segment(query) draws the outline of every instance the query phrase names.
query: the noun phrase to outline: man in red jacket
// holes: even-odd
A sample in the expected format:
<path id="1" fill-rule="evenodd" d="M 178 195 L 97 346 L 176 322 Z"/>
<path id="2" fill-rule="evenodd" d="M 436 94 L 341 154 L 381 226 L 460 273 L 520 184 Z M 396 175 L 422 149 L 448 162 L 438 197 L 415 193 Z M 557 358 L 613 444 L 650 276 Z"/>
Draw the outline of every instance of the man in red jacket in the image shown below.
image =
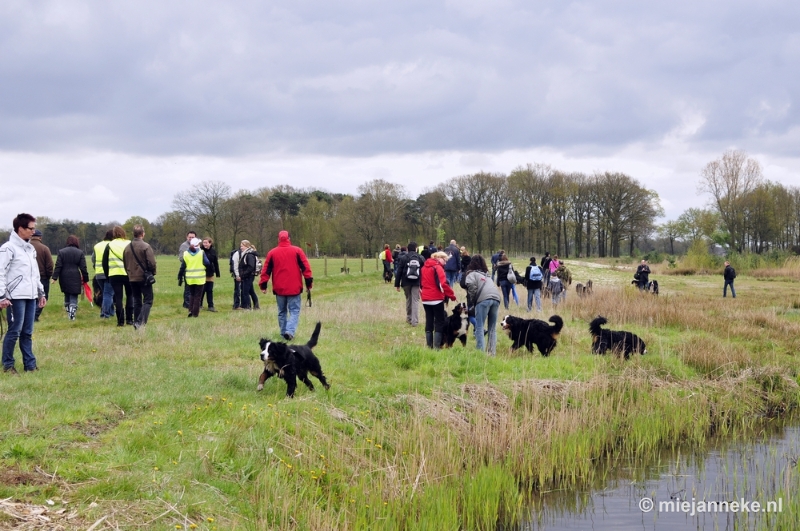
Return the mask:
<path id="1" fill-rule="evenodd" d="M 278 309 L 278 321 L 281 335 L 290 342 L 294 337 L 298 323 L 301 309 L 301 295 L 303 291 L 303 279 L 305 279 L 305 287 L 310 292 L 313 285 L 313 278 L 310 265 L 304 252 L 299 246 L 292 246 L 288 231 L 280 231 L 278 246 L 270 250 L 266 257 L 261 274 L 259 285 L 262 293 L 266 293 L 268 282 L 272 277 L 272 289 L 276 297 Z"/>

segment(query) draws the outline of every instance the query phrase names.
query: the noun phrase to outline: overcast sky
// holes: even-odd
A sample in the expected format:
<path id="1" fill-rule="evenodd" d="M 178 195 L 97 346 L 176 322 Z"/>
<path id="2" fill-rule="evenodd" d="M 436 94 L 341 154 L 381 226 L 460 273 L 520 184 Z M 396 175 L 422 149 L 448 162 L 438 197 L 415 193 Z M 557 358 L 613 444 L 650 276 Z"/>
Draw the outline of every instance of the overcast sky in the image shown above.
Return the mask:
<path id="1" fill-rule="evenodd" d="M 175 193 L 203 180 L 223 180 L 235 190 L 282 184 L 355 194 L 358 185 L 378 177 L 404 185 L 412 197 L 451 177 L 480 171 L 507 172 L 527 163 L 546 163 L 564 171 L 623 171 L 659 193 L 668 219 L 708 200 L 696 191 L 700 169 L 728 148 L 742 149 L 762 163 L 766 179 L 800 186 L 800 131 L 797 106 L 800 62 L 800 1 L 631 2 L 598 0 L 583 2 L 541 1 L 413 0 L 402 2 L 294 0 L 288 1 L 69 1 L 2 0 L 0 10 L 0 226 L 8 226 L 16 213 L 103 222 L 141 215 L 152 220 L 170 209 Z"/>

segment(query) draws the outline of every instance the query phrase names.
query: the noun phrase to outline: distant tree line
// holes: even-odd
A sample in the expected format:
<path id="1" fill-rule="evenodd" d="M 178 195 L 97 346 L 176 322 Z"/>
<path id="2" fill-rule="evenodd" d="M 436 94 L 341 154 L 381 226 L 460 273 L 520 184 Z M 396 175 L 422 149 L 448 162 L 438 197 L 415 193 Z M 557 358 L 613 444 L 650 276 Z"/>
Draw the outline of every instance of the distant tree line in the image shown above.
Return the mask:
<path id="1" fill-rule="evenodd" d="M 249 239 L 262 253 L 276 244 L 278 230 L 289 230 L 293 243 L 306 249 L 309 255 L 373 255 L 385 244 L 406 244 L 410 239 L 446 245 L 453 238 L 473 252 L 488 252 L 502 248 L 512 253 L 540 253 L 546 251 L 565 257 L 617 257 L 655 250 L 678 255 L 699 238 L 734 251 L 761 253 L 772 250 L 800 250 L 800 189 L 764 181 L 759 164 L 740 151 L 729 151 L 702 170 L 698 188 L 713 198 L 709 209 L 689 209 L 675 220 L 658 225 L 655 220 L 663 214 L 658 195 L 628 175 L 614 172 L 564 173 L 541 163 L 517 168 L 508 174 L 483 172 L 454 177 L 411 199 L 404 186 L 377 179 L 359 186 L 355 195 L 283 185 L 233 192 L 229 185 L 218 181 L 205 181 L 175 196 L 170 210 L 152 221 L 134 216 L 121 224 L 131 233 L 134 224 L 142 224 L 156 252 L 174 254 L 189 230 L 212 237 L 221 253 L 238 246 L 240 240 Z M 47 245 L 54 251 L 63 246 L 69 233 L 78 235 L 87 253 L 117 221 L 104 224 L 42 218 L 38 219 Z"/>

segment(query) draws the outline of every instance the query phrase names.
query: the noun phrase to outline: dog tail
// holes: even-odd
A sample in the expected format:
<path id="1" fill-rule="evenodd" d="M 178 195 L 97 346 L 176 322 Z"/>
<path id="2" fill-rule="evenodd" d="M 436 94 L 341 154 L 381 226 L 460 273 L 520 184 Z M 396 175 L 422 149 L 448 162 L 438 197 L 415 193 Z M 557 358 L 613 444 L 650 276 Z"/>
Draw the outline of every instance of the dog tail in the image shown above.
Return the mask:
<path id="1" fill-rule="evenodd" d="M 306 345 L 310 348 L 314 348 L 317 344 L 321 328 L 321 322 L 317 321 L 315 328 L 310 339 Z"/>
<path id="2" fill-rule="evenodd" d="M 563 327 L 563 320 L 559 315 L 554 315 L 550 317 L 549 321 L 555 325 L 551 329 L 551 334 L 556 335 L 560 333 Z"/>
<path id="3" fill-rule="evenodd" d="M 601 336 L 601 326 L 607 323 L 607 319 L 602 316 L 599 316 L 590 322 L 589 329 L 590 333 L 594 336 Z"/>

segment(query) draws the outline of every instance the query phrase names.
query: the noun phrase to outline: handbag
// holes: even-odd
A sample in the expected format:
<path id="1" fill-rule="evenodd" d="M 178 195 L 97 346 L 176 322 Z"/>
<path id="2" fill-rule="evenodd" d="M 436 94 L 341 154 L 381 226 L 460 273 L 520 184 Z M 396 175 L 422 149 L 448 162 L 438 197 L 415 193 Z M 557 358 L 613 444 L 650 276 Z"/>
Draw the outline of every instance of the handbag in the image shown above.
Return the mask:
<path id="1" fill-rule="evenodd" d="M 516 274 L 515 273 L 512 266 L 509 263 L 509 267 L 507 275 L 507 281 L 511 284 L 516 284 L 517 282 Z"/>
<path id="2" fill-rule="evenodd" d="M 143 272 L 144 281 L 146 285 L 151 285 L 155 283 L 156 279 L 154 275 L 142 264 L 137 255 L 131 243 L 131 251 L 138 265 L 139 265 Z"/>

